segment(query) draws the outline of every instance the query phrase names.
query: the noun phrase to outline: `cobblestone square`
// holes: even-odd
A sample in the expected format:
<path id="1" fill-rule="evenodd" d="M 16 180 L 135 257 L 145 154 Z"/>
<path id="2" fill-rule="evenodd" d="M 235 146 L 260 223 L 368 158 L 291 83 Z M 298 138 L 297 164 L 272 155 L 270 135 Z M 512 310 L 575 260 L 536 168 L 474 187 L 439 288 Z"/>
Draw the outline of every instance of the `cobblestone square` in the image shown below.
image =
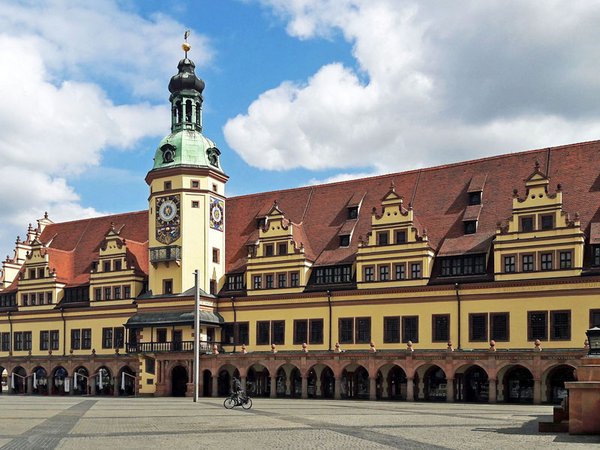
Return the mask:
<path id="1" fill-rule="evenodd" d="M 575 436 L 537 433 L 538 420 L 549 420 L 552 408 L 544 406 L 348 401 L 329 401 L 270 399 L 255 398 L 252 410 L 224 410 L 221 399 L 201 399 L 196 405 L 188 398 L 89 398 L 1 396 L 0 449 L 78 449 L 219 448 L 271 449 L 294 448 L 361 448 L 449 449 L 584 448 L 600 444 L 600 436 Z"/>

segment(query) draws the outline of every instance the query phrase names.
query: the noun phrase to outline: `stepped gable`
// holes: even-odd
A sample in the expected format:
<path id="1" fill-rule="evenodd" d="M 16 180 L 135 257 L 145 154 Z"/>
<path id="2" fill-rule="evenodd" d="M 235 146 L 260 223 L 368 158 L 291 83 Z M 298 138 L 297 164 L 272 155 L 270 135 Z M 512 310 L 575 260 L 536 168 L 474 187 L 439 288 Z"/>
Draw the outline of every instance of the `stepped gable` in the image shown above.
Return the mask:
<path id="1" fill-rule="evenodd" d="M 431 247 L 437 252 L 445 239 L 464 236 L 463 216 L 468 205 L 468 193 L 473 177 L 484 175 L 483 198 L 477 231 L 478 239 L 483 241 L 495 234 L 497 223 L 511 217 L 513 189 L 518 189 L 520 196 L 525 194 L 524 180 L 530 175 L 536 161 L 540 162 L 540 169 L 551 178 L 549 190 L 553 193 L 559 183 L 564 194 L 562 208 L 572 216 L 579 212 L 583 230 L 588 234 L 591 221 L 600 222 L 600 140 L 582 143 L 529 151 L 417 170 L 335 183 L 228 198 L 226 211 L 227 273 L 239 271 L 245 267 L 247 253 L 246 244 L 256 229 L 256 217 L 276 200 L 287 218 L 296 223 L 302 222 L 304 235 L 316 257 L 315 265 L 327 265 L 354 261 L 360 235 L 364 240 L 371 227 L 371 213 L 373 208 L 381 209 L 381 200 L 389 190 L 390 182 L 394 182 L 397 193 L 404 198 L 404 207 L 408 208 L 412 200 L 415 217 L 421 232 L 426 229 Z M 348 203 L 356 192 L 366 192 L 349 248 L 340 248 L 338 234 L 346 219 Z M 453 248 L 453 254 L 469 249 Z M 458 239 L 454 246 L 461 245 Z"/>
<path id="2" fill-rule="evenodd" d="M 115 228 L 120 229 L 120 237 L 126 240 L 131 253 L 135 259 L 134 264 L 147 275 L 148 267 L 147 243 L 148 239 L 148 211 L 141 211 L 67 222 L 48 224 L 39 238 L 45 244 L 50 243 L 48 249 L 50 256 L 50 268 L 57 268 L 57 276 L 59 280 L 70 286 L 80 285 L 89 282 L 89 277 L 92 261 L 97 259 L 99 248 L 110 226 L 114 222 Z"/>

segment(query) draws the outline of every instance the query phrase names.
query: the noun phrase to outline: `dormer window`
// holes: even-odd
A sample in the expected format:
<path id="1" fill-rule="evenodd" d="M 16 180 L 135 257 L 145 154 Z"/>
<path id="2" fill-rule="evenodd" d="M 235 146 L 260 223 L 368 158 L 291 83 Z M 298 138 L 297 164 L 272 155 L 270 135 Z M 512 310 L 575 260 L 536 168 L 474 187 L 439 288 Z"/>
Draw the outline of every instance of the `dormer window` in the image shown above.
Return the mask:
<path id="1" fill-rule="evenodd" d="M 592 256 L 593 256 L 592 260 L 592 264 L 595 266 L 600 266 L 600 245 L 595 245 L 597 246 L 592 247 Z"/>
<path id="2" fill-rule="evenodd" d="M 549 230 L 554 228 L 554 216 L 552 215 L 545 215 L 541 216 L 541 229 L 544 230 Z"/>
<path id="3" fill-rule="evenodd" d="M 266 217 L 256 218 L 256 223 L 257 229 L 264 229 L 266 225 Z"/>
<path id="4" fill-rule="evenodd" d="M 358 217 L 358 206 L 352 206 L 347 208 L 347 219 L 351 220 L 353 219 L 357 219 Z"/>
<path id="5" fill-rule="evenodd" d="M 469 192 L 468 195 L 468 199 L 469 205 L 477 205 L 481 204 L 481 197 L 482 193 L 479 191 L 477 192 Z"/>
<path id="6" fill-rule="evenodd" d="M 350 236 L 348 235 L 342 235 L 338 238 L 340 238 L 340 247 L 348 247 L 350 244 Z"/>
<path id="7" fill-rule="evenodd" d="M 477 221 L 471 220 L 473 221 L 467 221 L 463 222 L 464 224 L 464 234 L 472 234 L 476 233 L 477 225 Z"/>
<path id="8" fill-rule="evenodd" d="M 165 145 L 161 147 L 162 156 L 163 160 L 163 163 L 170 163 L 174 162 L 175 154 L 176 150 L 174 146 L 167 144 L 165 144 Z"/>

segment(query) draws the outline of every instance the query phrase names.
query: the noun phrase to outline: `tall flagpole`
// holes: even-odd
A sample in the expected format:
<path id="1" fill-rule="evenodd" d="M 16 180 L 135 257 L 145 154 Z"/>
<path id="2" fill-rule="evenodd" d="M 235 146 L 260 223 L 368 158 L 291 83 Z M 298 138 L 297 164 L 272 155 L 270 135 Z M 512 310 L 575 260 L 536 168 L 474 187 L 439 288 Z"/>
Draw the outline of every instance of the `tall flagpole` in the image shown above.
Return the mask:
<path id="1" fill-rule="evenodd" d="M 194 272 L 195 280 L 195 298 L 194 319 L 195 323 L 194 328 L 194 402 L 198 402 L 199 392 L 199 363 L 200 341 L 200 301 L 199 278 L 199 272 L 196 268 Z"/>

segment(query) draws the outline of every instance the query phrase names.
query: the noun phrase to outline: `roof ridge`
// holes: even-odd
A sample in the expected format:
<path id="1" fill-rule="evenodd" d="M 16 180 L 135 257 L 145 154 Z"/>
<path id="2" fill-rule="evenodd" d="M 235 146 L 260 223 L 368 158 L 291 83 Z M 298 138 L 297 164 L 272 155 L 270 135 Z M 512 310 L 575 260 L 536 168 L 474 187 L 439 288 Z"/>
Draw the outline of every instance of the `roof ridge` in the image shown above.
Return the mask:
<path id="1" fill-rule="evenodd" d="M 79 219 L 75 219 L 68 221 L 54 222 L 48 225 L 48 227 L 55 225 L 71 224 L 73 223 L 91 221 L 106 218 L 121 216 L 129 216 L 137 214 L 143 214 L 147 213 L 147 210 L 141 210 L 139 211 L 125 212 L 105 215 L 101 215 L 90 217 Z"/>
<path id="2" fill-rule="evenodd" d="M 428 167 L 422 167 L 403 171 L 387 173 L 327 183 L 316 184 L 308 186 L 303 186 L 292 188 L 287 188 L 271 191 L 253 193 L 230 197 L 228 199 L 236 199 L 268 195 L 290 191 L 299 191 L 303 189 L 317 188 L 324 186 L 329 186 L 344 185 L 350 183 L 354 183 L 358 181 L 378 179 L 383 179 L 400 175 L 411 174 L 428 171 L 434 171 L 453 167 L 464 166 L 499 159 L 509 158 L 511 157 L 543 152 L 550 150 L 556 151 L 594 143 L 600 143 L 600 140 L 592 140 L 582 142 L 557 146 L 519 151 L 497 155 L 492 155 L 465 161 L 461 161 Z"/>

